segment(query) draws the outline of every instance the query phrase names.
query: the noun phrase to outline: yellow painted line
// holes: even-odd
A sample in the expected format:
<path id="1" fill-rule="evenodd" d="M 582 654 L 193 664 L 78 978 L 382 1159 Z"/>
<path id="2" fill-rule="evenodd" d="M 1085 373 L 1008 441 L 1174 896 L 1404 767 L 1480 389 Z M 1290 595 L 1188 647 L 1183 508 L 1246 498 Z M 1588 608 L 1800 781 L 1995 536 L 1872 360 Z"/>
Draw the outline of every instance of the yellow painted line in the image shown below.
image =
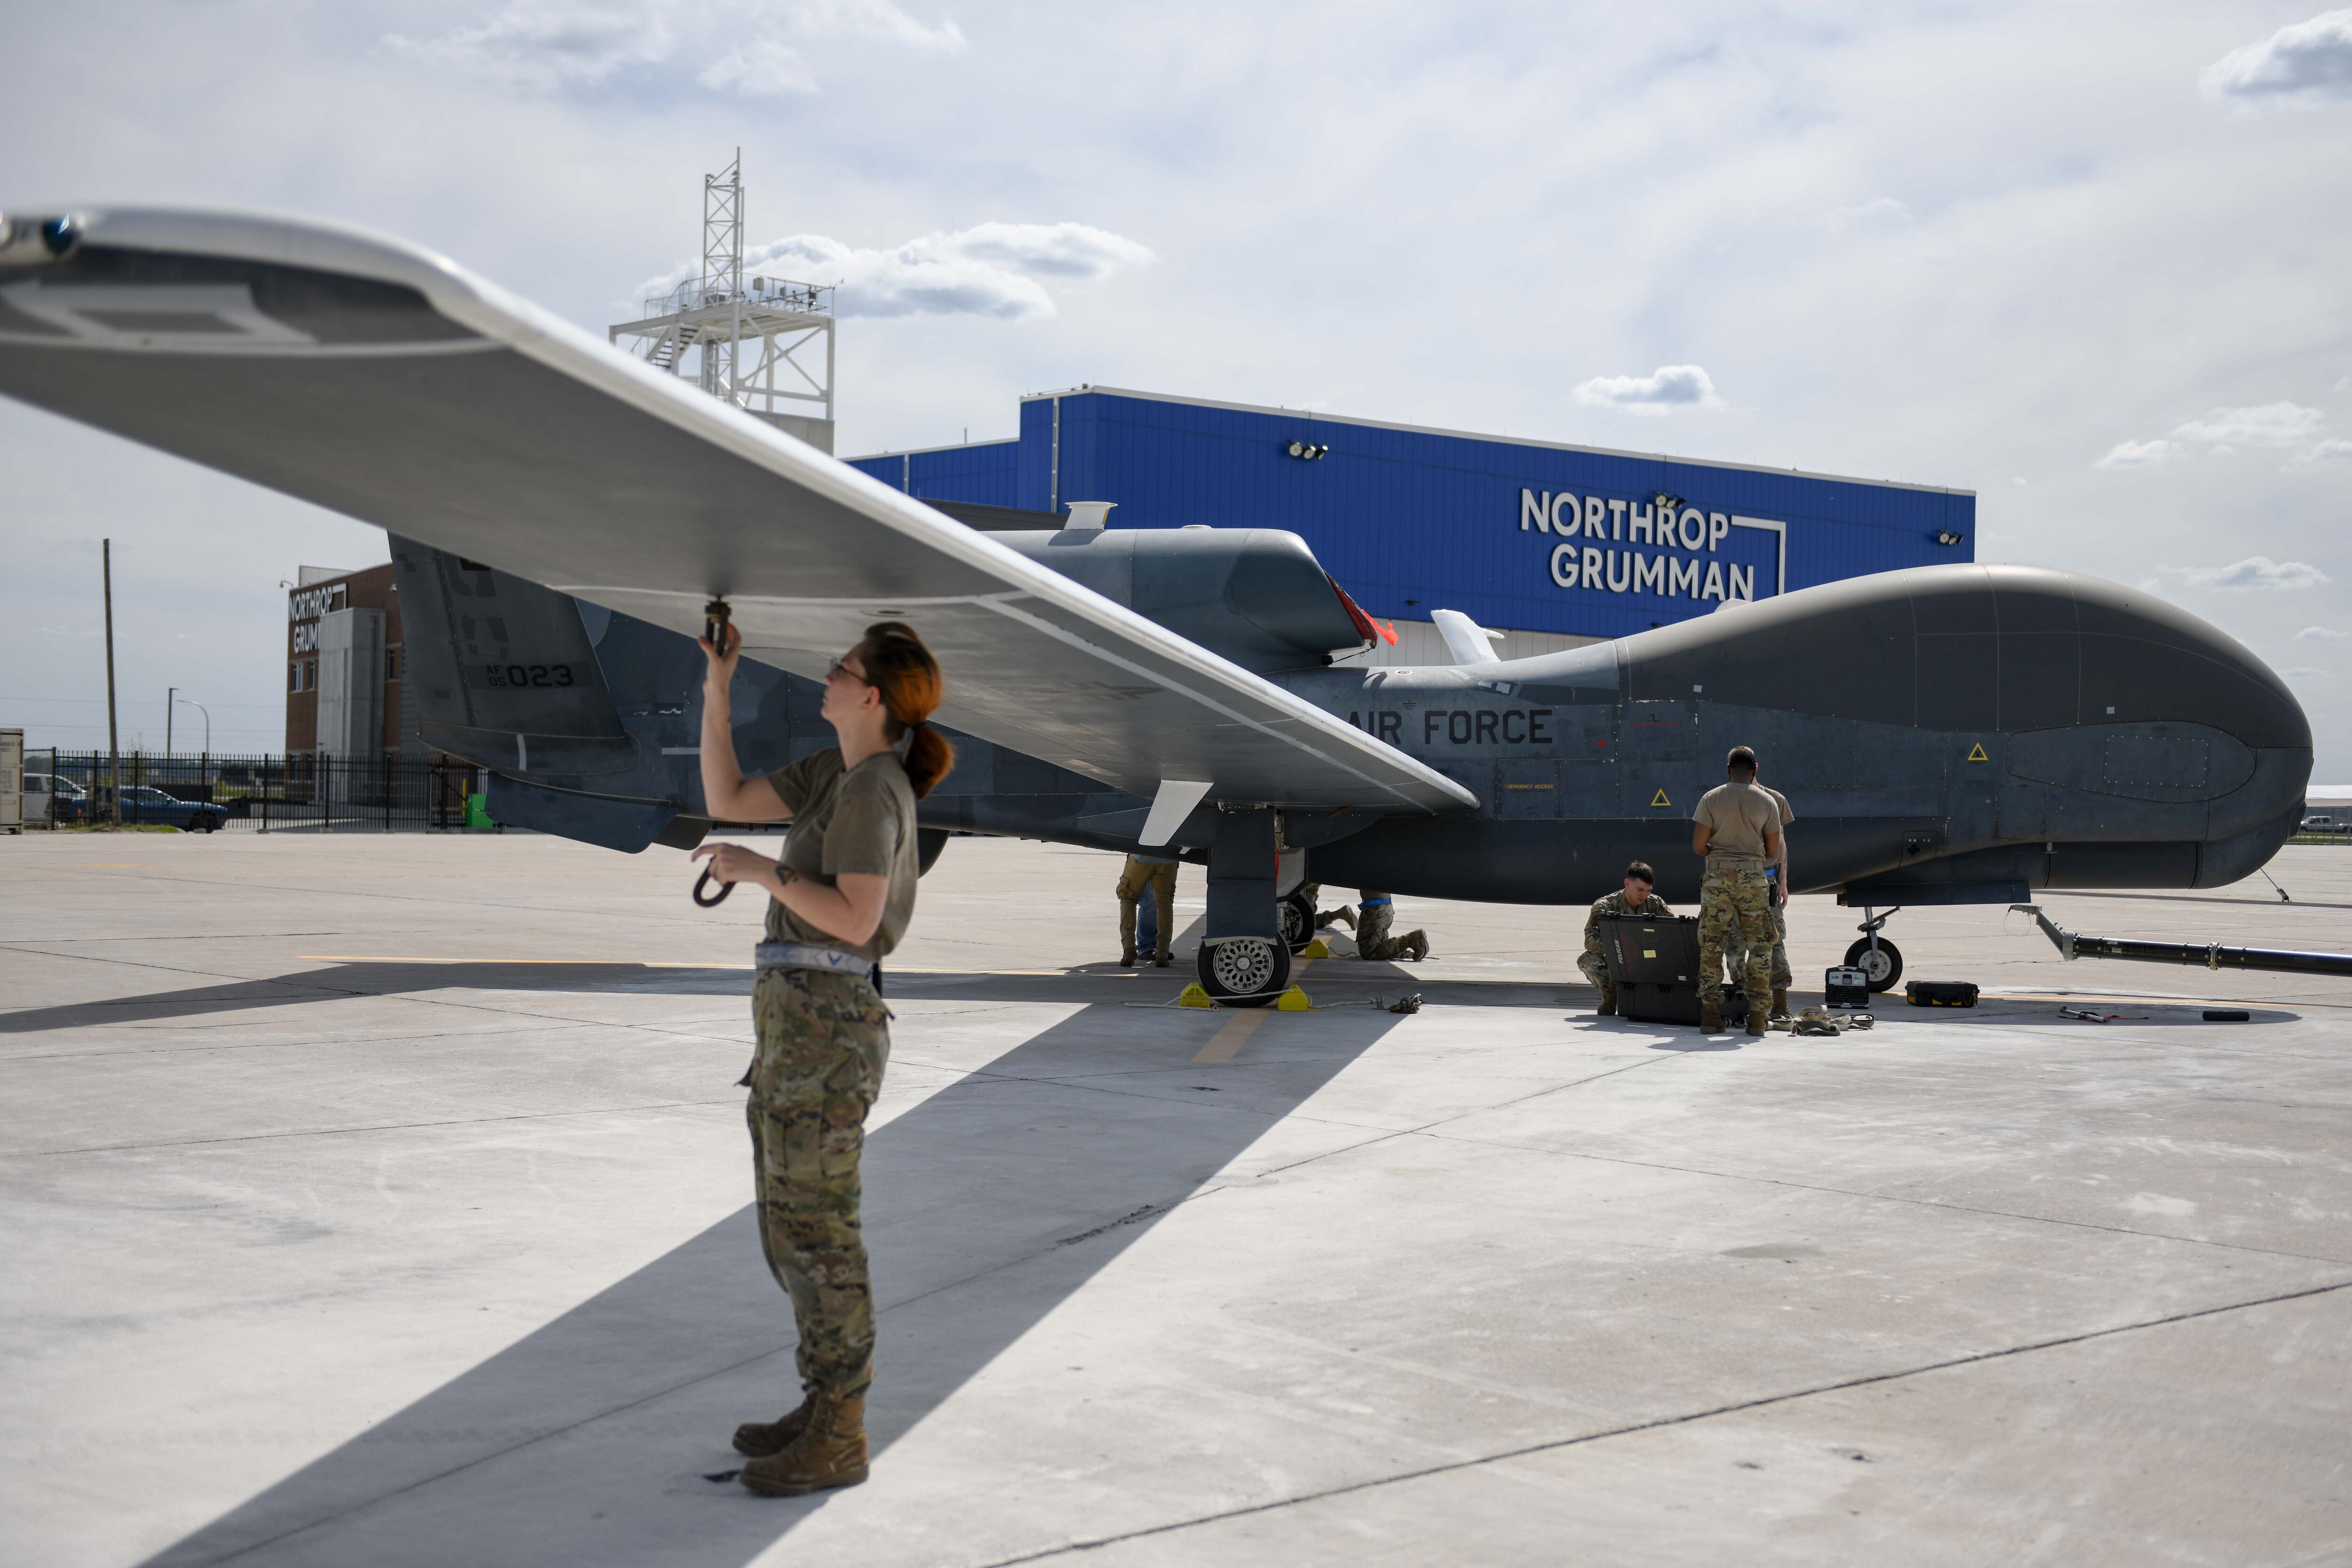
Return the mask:
<path id="1" fill-rule="evenodd" d="M 1271 1004 L 1262 1008 L 1234 1010 L 1234 1016 L 1211 1037 L 1192 1060 L 1196 1064 L 1221 1064 L 1232 1061 L 1241 1047 L 1276 1009 Z M 1290 984 L 1297 986 L 1312 960 L 1300 962 L 1292 973 Z"/>
<path id="2" fill-rule="evenodd" d="M 1197 1064 L 1219 1064 L 1231 1062 L 1240 1048 L 1264 1022 L 1273 1010 L 1269 1007 L 1235 1010 L 1234 1015 L 1191 1060 Z"/>

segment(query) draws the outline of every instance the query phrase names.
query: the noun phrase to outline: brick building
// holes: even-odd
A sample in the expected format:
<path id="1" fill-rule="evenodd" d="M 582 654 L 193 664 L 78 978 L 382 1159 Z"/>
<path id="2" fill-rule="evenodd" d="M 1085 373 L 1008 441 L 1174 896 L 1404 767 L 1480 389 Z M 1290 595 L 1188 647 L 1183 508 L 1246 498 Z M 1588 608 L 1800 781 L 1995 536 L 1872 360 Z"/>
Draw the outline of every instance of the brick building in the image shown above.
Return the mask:
<path id="1" fill-rule="evenodd" d="M 290 755 L 314 754 L 365 762 L 389 755 L 421 760 L 428 755 L 418 736 L 415 715 L 404 700 L 401 620 L 394 568 L 389 563 L 356 572 L 303 565 L 289 598 L 285 750 Z"/>

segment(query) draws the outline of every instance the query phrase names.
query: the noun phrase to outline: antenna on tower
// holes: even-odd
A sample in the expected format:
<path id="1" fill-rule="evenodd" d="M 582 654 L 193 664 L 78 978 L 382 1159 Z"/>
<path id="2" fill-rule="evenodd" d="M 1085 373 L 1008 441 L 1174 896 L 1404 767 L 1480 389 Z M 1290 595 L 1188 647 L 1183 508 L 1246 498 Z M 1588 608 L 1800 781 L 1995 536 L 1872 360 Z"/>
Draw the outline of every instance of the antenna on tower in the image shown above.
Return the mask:
<path id="1" fill-rule="evenodd" d="M 644 319 L 610 327 L 609 342 L 630 338 L 629 351 L 659 371 L 694 379 L 700 389 L 830 453 L 834 437 L 835 308 L 833 287 L 775 278 L 743 278 L 745 203 L 740 147 L 728 167 L 706 176 L 699 276 L 644 301 Z"/>

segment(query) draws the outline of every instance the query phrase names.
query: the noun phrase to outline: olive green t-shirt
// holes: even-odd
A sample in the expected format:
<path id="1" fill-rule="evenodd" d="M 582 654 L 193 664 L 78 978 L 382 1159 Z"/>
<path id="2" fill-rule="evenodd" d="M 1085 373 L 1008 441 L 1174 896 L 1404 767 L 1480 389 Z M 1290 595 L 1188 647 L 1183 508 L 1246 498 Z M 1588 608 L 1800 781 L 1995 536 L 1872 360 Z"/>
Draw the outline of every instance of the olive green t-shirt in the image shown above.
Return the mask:
<path id="1" fill-rule="evenodd" d="M 1779 834 L 1782 806 L 1777 798 L 1754 784 L 1727 782 L 1707 792 L 1700 800 L 1691 820 L 1711 829 L 1706 860 L 1710 866 L 1730 869 L 1760 869 L 1769 863 L 1764 841 L 1766 834 Z"/>
<path id="2" fill-rule="evenodd" d="M 893 951 L 907 929 L 914 903 L 919 866 L 915 795 L 899 758 L 892 752 L 879 752 L 845 772 L 840 752 L 835 748 L 814 753 L 767 775 L 792 824 L 781 864 L 799 878 L 832 888 L 844 873 L 885 876 L 888 885 L 880 922 L 867 942 L 854 945 L 815 926 L 772 898 L 765 924 L 769 939 L 831 947 L 877 962 Z"/>

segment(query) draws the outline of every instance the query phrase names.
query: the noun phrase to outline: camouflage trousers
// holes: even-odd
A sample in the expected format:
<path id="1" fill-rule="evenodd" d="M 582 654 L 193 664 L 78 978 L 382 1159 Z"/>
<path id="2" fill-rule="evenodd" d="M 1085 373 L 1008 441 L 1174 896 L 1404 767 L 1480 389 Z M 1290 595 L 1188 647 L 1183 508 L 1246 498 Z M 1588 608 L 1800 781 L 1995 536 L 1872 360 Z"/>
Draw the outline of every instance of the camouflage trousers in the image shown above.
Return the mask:
<path id="1" fill-rule="evenodd" d="M 1129 858 L 1114 889 L 1120 904 L 1120 941 L 1124 949 L 1135 948 L 1139 902 L 1149 894 L 1154 901 L 1156 920 L 1156 953 L 1170 953 L 1175 930 L 1173 905 L 1179 869 L 1174 862 L 1162 866 L 1150 865 Z"/>
<path id="2" fill-rule="evenodd" d="M 1356 946 L 1360 959 L 1383 961 L 1401 959 L 1420 960 L 1427 956 L 1428 943 L 1424 931 L 1416 929 L 1401 937 L 1392 937 L 1393 915 L 1391 905 L 1375 905 L 1364 907 L 1359 914 Z"/>
<path id="3" fill-rule="evenodd" d="M 1760 868 L 1750 870 L 1722 868 L 1710 865 L 1704 875 L 1698 928 L 1700 950 L 1698 992 L 1701 1004 L 1720 1001 L 1725 954 L 1735 931 L 1742 938 L 1745 949 L 1739 974 L 1741 988 L 1759 1017 L 1769 1000 L 1769 952 L 1775 942 L 1770 886 Z"/>
<path id="4" fill-rule="evenodd" d="M 1605 995 L 1614 992 L 1615 983 L 1611 977 L 1604 955 L 1587 951 L 1580 953 L 1577 960 L 1577 965 L 1587 980 Z"/>
<path id="5" fill-rule="evenodd" d="M 803 970 L 761 970 L 752 992 L 757 1052 L 746 1080 L 751 1091 L 746 1110 L 754 1152 L 755 1198 L 763 1251 L 772 1272 L 792 1300 L 798 1331 L 797 1363 L 803 1385 L 810 1391 L 842 1397 L 861 1394 L 871 1383 L 876 1322 L 860 1213 L 863 1124 L 878 1091 L 888 1055 L 887 1015 L 874 987 L 862 978 Z"/>
<path id="6" fill-rule="evenodd" d="M 1786 913 L 1774 900 L 1769 908 L 1773 934 L 1773 943 L 1769 955 L 1769 984 L 1773 990 L 1787 990 L 1792 983 L 1786 949 Z M 1744 934 L 1735 926 L 1726 932 L 1726 962 L 1736 973 L 1744 966 L 1747 950 Z"/>

